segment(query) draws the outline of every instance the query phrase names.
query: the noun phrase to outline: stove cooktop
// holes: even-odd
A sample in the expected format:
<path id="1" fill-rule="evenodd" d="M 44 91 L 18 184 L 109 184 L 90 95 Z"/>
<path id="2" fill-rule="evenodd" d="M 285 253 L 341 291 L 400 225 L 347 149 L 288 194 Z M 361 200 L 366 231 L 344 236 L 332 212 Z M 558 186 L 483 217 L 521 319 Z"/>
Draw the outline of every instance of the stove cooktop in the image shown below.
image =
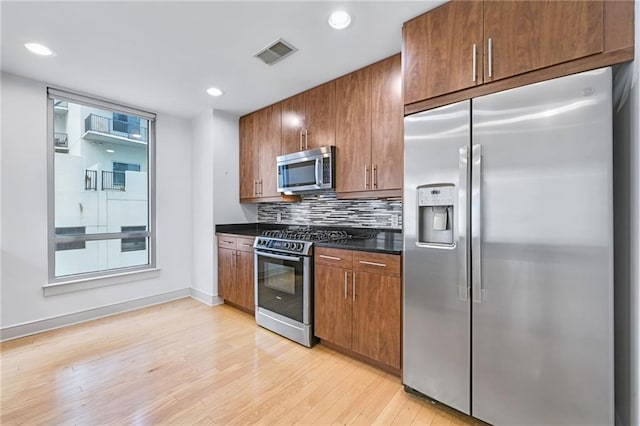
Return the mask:
<path id="1" fill-rule="evenodd" d="M 345 230 L 327 230 L 319 229 L 304 228 L 300 229 L 291 229 L 269 230 L 264 231 L 261 236 L 257 237 L 254 244 L 254 248 L 261 250 L 309 256 L 312 254 L 312 247 L 314 242 L 320 242 L 344 240 L 350 239 L 354 236 Z"/>
<path id="2" fill-rule="evenodd" d="M 307 229 L 295 229 L 291 230 L 269 230 L 263 231 L 261 237 L 302 241 L 318 242 L 338 240 L 353 238 L 351 234 L 344 230 L 329 230 Z"/>

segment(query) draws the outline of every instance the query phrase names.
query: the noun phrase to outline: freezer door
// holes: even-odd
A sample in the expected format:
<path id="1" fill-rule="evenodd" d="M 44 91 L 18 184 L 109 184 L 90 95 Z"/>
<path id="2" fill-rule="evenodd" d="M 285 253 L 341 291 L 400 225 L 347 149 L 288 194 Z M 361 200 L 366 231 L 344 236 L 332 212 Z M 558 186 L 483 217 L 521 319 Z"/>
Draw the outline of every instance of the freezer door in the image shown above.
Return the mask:
<path id="1" fill-rule="evenodd" d="M 602 69 L 473 99 L 472 220 L 471 225 L 472 241 L 472 415 L 494 425 L 609 424 L 614 423 L 613 386 L 612 150 L 611 69 Z"/>
<path id="2" fill-rule="evenodd" d="M 466 235 L 468 230 L 466 191 L 468 177 L 466 156 L 470 139 L 470 100 L 405 117 L 403 220 L 404 244 L 403 263 L 403 384 L 465 413 L 470 413 L 470 318 L 467 276 L 467 248 Z M 423 196 L 423 204 L 440 204 L 433 209 L 425 208 L 423 224 L 419 224 L 419 190 Z M 418 229 L 422 226 L 423 236 L 418 236 Z"/>

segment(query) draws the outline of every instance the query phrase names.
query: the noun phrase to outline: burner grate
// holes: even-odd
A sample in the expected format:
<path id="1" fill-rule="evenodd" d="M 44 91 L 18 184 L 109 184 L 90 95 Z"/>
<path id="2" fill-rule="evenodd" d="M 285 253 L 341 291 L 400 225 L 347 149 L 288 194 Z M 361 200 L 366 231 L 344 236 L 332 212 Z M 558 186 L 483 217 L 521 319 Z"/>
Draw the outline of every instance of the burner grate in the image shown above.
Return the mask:
<path id="1" fill-rule="evenodd" d="M 304 230 L 269 230 L 263 231 L 262 236 L 270 238 L 287 239 L 305 241 L 311 241 L 315 242 L 328 241 L 348 239 L 352 237 L 347 231 L 341 230 L 320 230 L 306 229 Z"/>

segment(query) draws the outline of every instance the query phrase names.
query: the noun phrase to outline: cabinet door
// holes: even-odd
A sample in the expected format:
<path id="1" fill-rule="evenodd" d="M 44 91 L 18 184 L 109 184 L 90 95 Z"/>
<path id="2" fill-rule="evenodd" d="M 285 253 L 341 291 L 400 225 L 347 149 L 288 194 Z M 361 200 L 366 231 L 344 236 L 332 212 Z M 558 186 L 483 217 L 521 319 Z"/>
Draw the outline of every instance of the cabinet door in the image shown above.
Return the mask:
<path id="1" fill-rule="evenodd" d="M 482 82 L 482 45 L 483 1 L 451 1 L 408 22 L 403 26 L 404 96 L 404 105 L 474 86 Z M 476 47 L 476 68 L 473 61 L 474 43 Z"/>
<path id="2" fill-rule="evenodd" d="M 350 287 L 351 283 L 351 271 L 344 269 L 315 264 L 314 296 L 314 334 L 321 339 L 326 340 L 346 348 L 351 348 L 351 340 L 352 336 Z"/>
<path id="3" fill-rule="evenodd" d="M 400 312 L 401 304 L 400 291 L 401 287 L 400 278 L 393 276 L 354 271 L 355 279 L 354 289 L 355 293 L 353 305 L 353 338 L 352 349 L 356 352 L 395 368 L 400 368 L 400 343 L 401 323 Z"/>
<path id="4" fill-rule="evenodd" d="M 305 98 L 304 93 L 285 100 L 281 102 L 281 124 L 282 128 L 281 133 L 281 154 L 285 154 L 298 151 L 303 150 L 301 132 L 305 125 Z"/>
<path id="5" fill-rule="evenodd" d="M 256 133 L 255 129 L 256 113 L 240 117 L 239 126 L 239 157 L 240 199 L 253 198 L 257 196 L 257 187 L 256 183 L 257 177 L 257 149 L 255 145 L 254 138 Z"/>
<path id="6" fill-rule="evenodd" d="M 370 67 L 366 67 L 336 80 L 337 101 L 336 138 L 336 192 L 343 192 L 362 191 L 371 189 L 372 176 L 371 163 L 371 72 Z"/>
<path id="7" fill-rule="evenodd" d="M 255 309 L 254 296 L 254 254 L 250 252 L 237 251 L 236 257 L 237 263 L 236 273 L 237 303 L 241 306 L 252 311 Z"/>
<path id="8" fill-rule="evenodd" d="M 236 250 L 231 250 L 218 248 L 218 292 L 219 296 L 226 300 L 233 302 L 237 301 L 236 280 L 235 256 Z"/>
<path id="9" fill-rule="evenodd" d="M 404 115 L 401 88 L 401 59 L 399 54 L 371 66 L 371 120 L 373 124 L 371 132 L 371 153 L 373 173 L 372 189 L 377 190 L 398 189 L 402 188 L 403 174 L 403 121 Z"/>
<path id="10" fill-rule="evenodd" d="M 254 139 L 258 150 L 258 195 L 261 197 L 271 197 L 278 196 L 277 187 L 277 179 L 276 158 L 280 153 L 281 127 L 281 108 L 280 104 L 275 104 L 257 112 L 256 123 L 256 128 L 260 130 L 255 133 Z"/>
<path id="11" fill-rule="evenodd" d="M 311 149 L 335 144 L 336 100 L 336 90 L 335 81 L 331 81 L 308 91 L 304 93 L 305 97 L 305 127 L 306 133 L 304 149 Z"/>
<path id="12" fill-rule="evenodd" d="M 539 0 L 525 1 L 513 1 L 496 0 L 484 2 L 485 76 L 485 82 L 504 78 L 602 52 L 604 43 L 603 37 L 603 2 L 587 0 L 567 1 L 543 1 Z M 491 74 L 489 70 L 489 37 L 491 41 Z"/>

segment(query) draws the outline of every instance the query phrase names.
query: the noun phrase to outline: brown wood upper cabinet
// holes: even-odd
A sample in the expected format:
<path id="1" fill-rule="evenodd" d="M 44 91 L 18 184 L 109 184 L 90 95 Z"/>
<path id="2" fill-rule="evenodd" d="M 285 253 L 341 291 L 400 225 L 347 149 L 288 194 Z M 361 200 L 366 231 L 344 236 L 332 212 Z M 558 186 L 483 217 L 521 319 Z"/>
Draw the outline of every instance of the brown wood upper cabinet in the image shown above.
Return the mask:
<path id="1" fill-rule="evenodd" d="M 344 76 L 336 80 L 336 91 L 337 95 L 336 108 L 336 191 L 341 198 L 369 197 L 379 195 L 400 195 L 402 184 L 402 124 L 403 116 L 401 90 L 401 60 L 399 54 Z"/>
<path id="2" fill-rule="evenodd" d="M 454 0 L 405 23 L 403 27 L 404 101 L 406 105 L 484 84 L 576 60 L 605 52 L 626 47 L 628 36 L 615 29 L 611 17 L 620 15 L 619 10 L 627 8 L 629 2 L 594 0 L 561 1 L 547 0 L 515 1 L 501 0 L 472 1 Z M 625 18 L 621 24 L 632 33 L 631 20 Z M 607 37 L 613 41 L 608 44 Z"/>
<path id="3" fill-rule="evenodd" d="M 335 144 L 336 90 L 334 80 L 280 102 L 282 108 L 282 154 L 321 147 Z"/>
<path id="4" fill-rule="evenodd" d="M 240 202 L 277 201 L 281 198 L 277 191 L 276 158 L 280 154 L 281 122 L 281 104 L 275 104 L 240 118 L 239 128 L 240 142 L 239 168 L 240 172 Z"/>

